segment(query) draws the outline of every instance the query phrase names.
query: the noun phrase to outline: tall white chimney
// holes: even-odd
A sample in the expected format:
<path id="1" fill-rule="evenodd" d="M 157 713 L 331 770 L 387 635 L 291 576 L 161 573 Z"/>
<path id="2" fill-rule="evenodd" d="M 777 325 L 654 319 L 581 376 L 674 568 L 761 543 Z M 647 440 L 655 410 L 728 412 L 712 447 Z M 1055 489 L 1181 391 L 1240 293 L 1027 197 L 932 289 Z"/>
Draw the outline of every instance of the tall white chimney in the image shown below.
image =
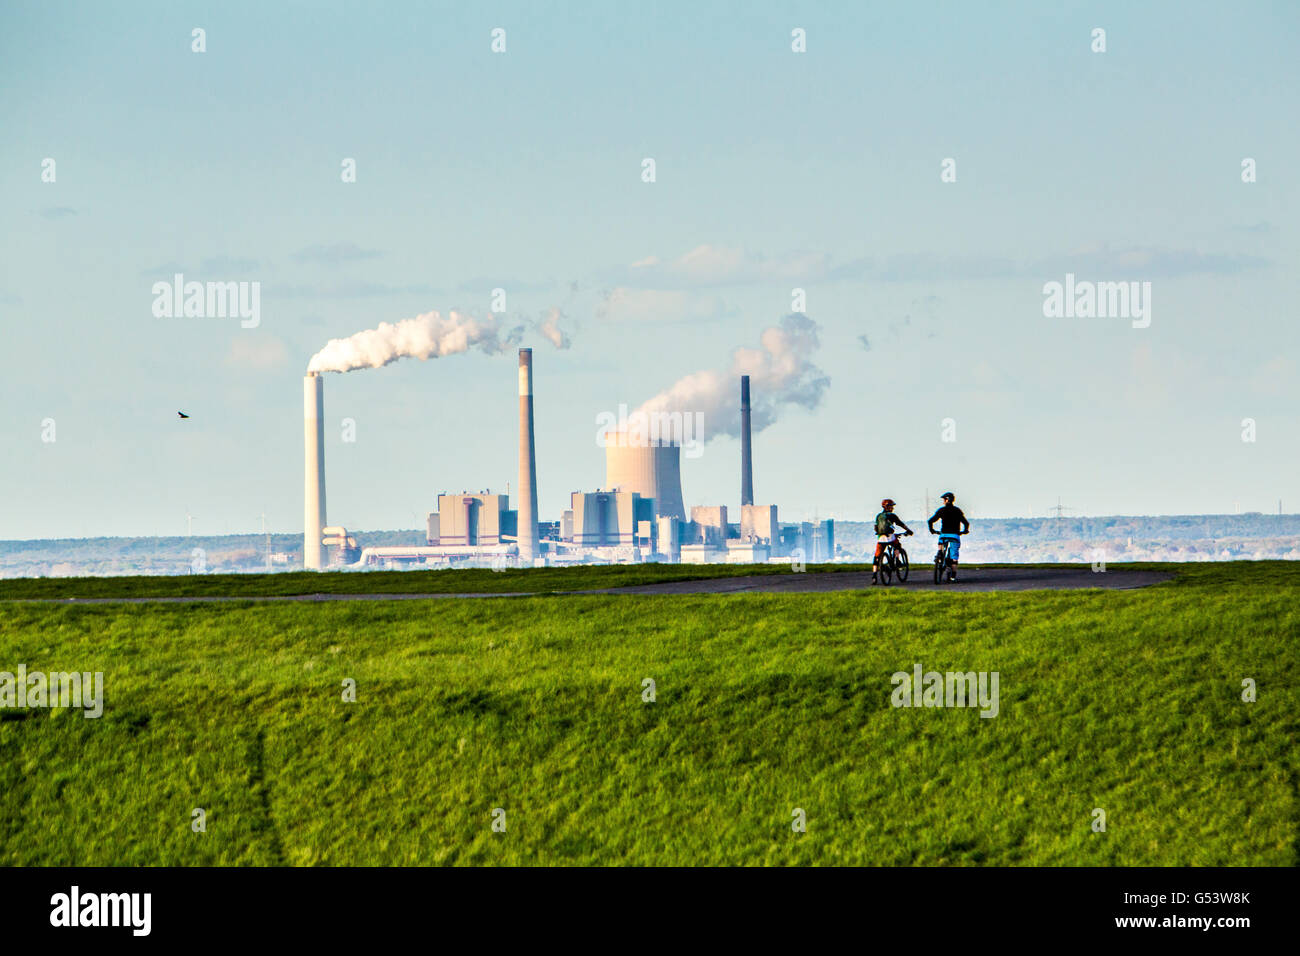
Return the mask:
<path id="1" fill-rule="evenodd" d="M 521 564 L 531 565 L 537 554 L 538 544 L 536 473 L 532 376 L 532 348 L 520 348 L 519 353 L 519 402 L 520 416 L 519 449 L 519 498 L 517 514 L 517 537 Z"/>
<path id="2" fill-rule="evenodd" d="M 304 380 L 304 433 L 305 455 L 304 514 L 304 568 L 319 570 L 322 566 L 322 531 L 326 521 L 326 507 L 323 435 L 323 377 L 318 373 L 309 373 Z"/>

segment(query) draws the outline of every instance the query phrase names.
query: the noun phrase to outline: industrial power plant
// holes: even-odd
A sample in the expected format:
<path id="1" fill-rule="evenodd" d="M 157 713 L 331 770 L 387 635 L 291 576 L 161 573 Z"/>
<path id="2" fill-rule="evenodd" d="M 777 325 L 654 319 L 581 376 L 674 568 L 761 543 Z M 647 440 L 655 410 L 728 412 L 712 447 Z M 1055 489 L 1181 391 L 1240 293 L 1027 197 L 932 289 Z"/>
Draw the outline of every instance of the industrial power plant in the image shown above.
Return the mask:
<path id="1" fill-rule="evenodd" d="M 489 492 L 439 494 L 436 511 L 427 514 L 425 545 L 364 547 L 345 528 L 327 525 L 323 431 L 324 391 L 322 372 L 310 370 L 304 380 L 305 493 L 304 498 L 304 568 L 318 570 L 326 568 L 489 567 L 496 569 L 584 564 L 658 562 L 706 564 L 717 563 L 822 562 L 834 559 L 834 520 L 781 524 L 776 504 L 755 504 L 749 375 L 739 375 L 740 447 L 739 522 L 729 521 L 727 504 L 686 506 L 682 489 L 680 432 L 623 428 L 605 432 L 605 482 L 601 488 L 570 492 L 570 507 L 554 521 L 539 521 L 538 508 L 532 349 L 518 350 L 519 424 L 517 507 L 512 508 L 509 494 Z"/>

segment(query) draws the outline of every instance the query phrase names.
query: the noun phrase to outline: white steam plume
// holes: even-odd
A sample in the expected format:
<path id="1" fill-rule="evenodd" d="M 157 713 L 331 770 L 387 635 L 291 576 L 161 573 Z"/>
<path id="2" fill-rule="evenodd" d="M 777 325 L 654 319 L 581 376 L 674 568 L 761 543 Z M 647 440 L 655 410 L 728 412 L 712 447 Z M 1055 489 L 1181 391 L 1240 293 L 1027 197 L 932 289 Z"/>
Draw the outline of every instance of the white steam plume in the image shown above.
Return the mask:
<path id="1" fill-rule="evenodd" d="M 564 350 L 569 348 L 571 343 L 568 334 L 560 328 L 560 320 L 564 317 L 564 313 L 557 307 L 552 307 L 548 312 L 545 318 L 536 324 L 536 331 L 550 342 L 557 349 Z"/>
<path id="2" fill-rule="evenodd" d="M 739 376 L 751 376 L 751 424 L 753 431 L 761 431 L 776 420 L 783 406 L 796 405 L 811 410 L 819 405 L 830 379 L 810 358 L 819 345 L 817 324 L 803 314 L 793 313 L 784 317 L 778 325 L 765 329 L 760 337 L 761 349 L 740 347 L 734 351 L 730 368 L 726 370 L 705 370 L 688 375 L 640 406 L 637 412 L 702 413 L 706 439 L 739 435 Z"/>
<path id="3" fill-rule="evenodd" d="M 308 372 L 344 372 L 361 368 L 379 368 L 401 358 L 411 357 L 423 360 L 467 351 L 476 348 L 491 354 L 516 346 L 522 340 L 523 326 L 505 328 L 497 318 L 479 319 L 451 311 L 445 318 L 435 311 L 393 323 L 381 322 L 377 328 L 358 332 L 346 338 L 331 340 L 310 360 Z"/>

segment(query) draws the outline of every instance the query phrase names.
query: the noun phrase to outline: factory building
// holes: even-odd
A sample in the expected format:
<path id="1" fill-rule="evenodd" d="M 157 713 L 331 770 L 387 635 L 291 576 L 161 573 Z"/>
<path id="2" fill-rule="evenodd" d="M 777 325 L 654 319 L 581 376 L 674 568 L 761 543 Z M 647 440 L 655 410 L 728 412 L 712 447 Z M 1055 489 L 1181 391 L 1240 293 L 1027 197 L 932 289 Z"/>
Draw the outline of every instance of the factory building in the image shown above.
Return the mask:
<path id="1" fill-rule="evenodd" d="M 770 545 L 780 542 L 780 526 L 778 520 L 778 510 L 776 505 L 755 505 L 751 504 L 742 504 L 739 536 L 742 541 Z"/>
<path id="2" fill-rule="evenodd" d="M 674 516 L 659 516 L 656 520 L 657 537 L 656 544 L 656 551 L 665 560 L 672 563 L 678 563 L 681 559 L 681 538 L 680 521 Z"/>
<path id="3" fill-rule="evenodd" d="M 572 493 L 571 507 L 561 518 L 558 554 L 569 561 L 650 560 L 690 563 L 762 563 L 774 560 L 828 561 L 834 557 L 832 522 L 781 525 L 776 505 L 754 504 L 750 378 L 740 377 L 741 468 L 739 524 L 730 523 L 727 505 L 699 505 L 686 509 L 681 491 L 679 445 L 626 430 L 605 433 L 607 491 Z"/>
<path id="4" fill-rule="evenodd" d="M 322 528 L 322 544 L 330 556 L 329 567 L 339 567 L 354 563 L 359 559 L 361 550 L 358 546 L 356 537 L 350 534 L 341 526 Z"/>
<path id="5" fill-rule="evenodd" d="M 594 492 L 571 492 L 571 508 L 563 513 L 560 524 L 560 540 L 556 554 L 568 561 L 640 561 L 653 559 L 657 552 L 659 520 L 655 513 L 653 499 L 643 498 L 637 492 L 599 490 Z"/>
<path id="6" fill-rule="evenodd" d="M 389 546 L 369 547 L 361 550 L 354 566 L 392 568 L 415 567 L 503 567 L 516 564 L 519 552 L 517 537 L 517 512 L 509 508 L 509 496 L 484 490 L 476 493 L 444 494 L 438 495 L 438 511 L 426 515 L 426 544 L 422 546 Z"/>
<path id="7" fill-rule="evenodd" d="M 728 536 L 727 507 L 723 506 L 696 506 L 691 508 L 692 544 L 708 545 L 717 548 L 724 547 Z"/>
<path id="8" fill-rule="evenodd" d="M 654 537 L 654 500 L 640 497 L 636 492 L 599 491 L 591 493 L 575 492 L 571 494 L 571 509 L 565 515 L 571 529 L 569 539 L 576 547 L 601 547 L 624 546 L 650 547 Z"/>
<path id="9" fill-rule="evenodd" d="M 636 492 L 642 499 L 654 499 L 656 515 L 675 517 L 684 521 L 685 511 L 681 489 L 680 466 L 680 445 L 651 439 L 634 432 L 622 431 L 610 431 L 605 434 L 606 452 L 606 487 L 615 491 Z"/>
<path id="10" fill-rule="evenodd" d="M 493 546 L 517 540 L 517 512 L 509 509 L 509 499 L 507 495 L 484 491 L 476 494 L 443 494 L 438 496 L 438 511 L 427 516 L 427 540 L 429 546 Z"/>
<path id="11" fill-rule="evenodd" d="M 755 504 L 749 376 L 740 378 L 740 522 L 729 524 L 728 505 L 685 506 L 680 475 L 681 445 L 628 429 L 605 432 L 605 487 L 594 491 L 574 491 L 559 521 L 540 522 L 538 512 L 532 351 L 520 348 L 518 372 L 519 423 L 517 510 L 511 508 L 509 495 L 488 491 L 439 494 L 436 511 L 427 514 L 425 542 L 423 546 L 358 548 L 355 538 L 340 527 L 325 527 L 325 479 L 323 445 L 324 398 L 322 376 L 309 373 L 304 382 L 305 498 L 304 567 L 321 568 L 329 546 L 333 565 L 344 563 L 351 567 L 425 567 L 490 566 L 494 568 L 590 562 L 758 563 L 799 559 L 809 563 L 835 560 L 834 521 L 781 524 L 776 504 Z"/>
<path id="12" fill-rule="evenodd" d="M 630 430 L 613 430 L 604 434 L 606 458 L 606 487 L 594 492 L 572 491 L 571 506 L 561 517 L 555 557 L 563 562 L 608 561 L 679 561 L 682 529 L 688 526 L 681 488 L 679 444 Z"/>
<path id="13" fill-rule="evenodd" d="M 811 563 L 820 563 L 832 561 L 835 554 L 834 531 L 834 522 L 832 518 L 817 522 L 803 522 L 796 524 L 781 525 L 779 553 L 792 556 L 796 551 L 802 554 L 804 561 Z"/>
<path id="14" fill-rule="evenodd" d="M 709 564 L 726 563 L 726 557 L 725 550 L 706 544 L 693 543 L 681 545 L 679 551 L 679 562 L 683 564 Z"/>
<path id="15" fill-rule="evenodd" d="M 685 563 L 760 563 L 800 558 L 805 562 L 832 562 L 835 553 L 833 520 L 784 525 L 779 522 L 777 505 L 754 504 L 750 376 L 740 378 L 741 469 L 740 484 L 741 499 L 739 524 L 729 524 L 727 506 L 697 506 L 690 508 L 691 519 L 680 532 L 680 562 Z"/>

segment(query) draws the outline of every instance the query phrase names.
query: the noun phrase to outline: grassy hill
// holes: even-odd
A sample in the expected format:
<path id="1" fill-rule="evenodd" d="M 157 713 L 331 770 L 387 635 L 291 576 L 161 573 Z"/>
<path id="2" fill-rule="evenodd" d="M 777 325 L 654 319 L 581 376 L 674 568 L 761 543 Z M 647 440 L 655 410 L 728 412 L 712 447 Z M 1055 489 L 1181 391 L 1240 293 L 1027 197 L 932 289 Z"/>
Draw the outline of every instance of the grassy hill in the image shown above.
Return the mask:
<path id="1" fill-rule="evenodd" d="M 51 578 L 20 578 L 0 580 L 0 600 L 130 597 L 229 596 L 262 597 L 316 594 L 375 594 L 542 593 L 600 589 L 662 582 L 766 574 L 790 574 L 790 564 L 754 565 L 693 565 L 648 563 L 631 565 L 582 565 L 567 567 L 492 570 L 483 568 L 431 570 L 347 572 L 291 572 L 252 574 L 225 574 Z M 808 573 L 870 570 L 869 564 L 806 565 Z"/>
<path id="2" fill-rule="evenodd" d="M 87 606 L 0 604 L 0 669 L 104 671 L 106 709 L 98 721 L 71 710 L 0 710 L 0 864 L 799 864 L 1296 865 L 1299 827 L 1300 573 L 1294 564 L 1189 565 L 1172 583 L 1139 590 L 963 594 L 906 592 L 665 597 L 548 596 L 437 602 Z M 985 720 L 973 709 L 894 709 L 890 675 L 920 662 L 926 670 L 999 671 L 1000 714 Z M 207 832 L 190 830 L 195 807 L 207 811 Z M 1244 678 L 1257 681 L 1258 701 L 1241 701 Z M 1091 831 L 1094 807 L 1107 813 L 1106 833 Z M 791 831 L 794 809 L 806 812 L 807 833 Z M 357 702 L 342 701 L 343 680 L 356 680 Z M 493 808 L 505 810 L 506 832 L 491 830 Z M 653 704 L 642 699 L 647 677 L 657 685 Z"/>

